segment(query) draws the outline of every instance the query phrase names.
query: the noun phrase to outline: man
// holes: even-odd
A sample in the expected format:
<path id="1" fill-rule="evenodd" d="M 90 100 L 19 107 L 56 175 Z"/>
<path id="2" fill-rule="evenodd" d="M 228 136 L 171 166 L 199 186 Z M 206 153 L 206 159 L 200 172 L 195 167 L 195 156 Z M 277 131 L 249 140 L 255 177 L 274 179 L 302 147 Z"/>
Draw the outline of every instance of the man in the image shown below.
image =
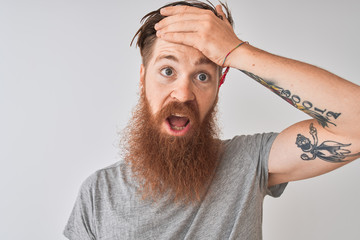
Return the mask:
<path id="1" fill-rule="evenodd" d="M 148 14 L 144 23 L 137 34 L 142 60 L 140 75 L 141 91 L 140 100 L 124 136 L 124 160 L 109 167 L 98 171 L 84 182 L 64 234 L 70 239 L 261 239 L 262 206 L 264 195 L 280 196 L 288 182 L 317 176 L 340 167 L 360 157 L 360 127 L 357 123 L 360 116 L 360 87 L 314 66 L 270 54 L 254 47 L 240 39 L 234 34 L 229 13 L 225 14 L 220 6 L 213 7 L 200 1 L 174 3 Z M 232 67 L 240 70 L 266 87 L 300 110 L 310 115 L 313 119 L 297 123 L 278 134 L 272 133 L 249 136 L 237 136 L 230 140 L 222 141 L 218 140 L 215 116 L 219 87 L 224 77 L 219 66 Z"/>

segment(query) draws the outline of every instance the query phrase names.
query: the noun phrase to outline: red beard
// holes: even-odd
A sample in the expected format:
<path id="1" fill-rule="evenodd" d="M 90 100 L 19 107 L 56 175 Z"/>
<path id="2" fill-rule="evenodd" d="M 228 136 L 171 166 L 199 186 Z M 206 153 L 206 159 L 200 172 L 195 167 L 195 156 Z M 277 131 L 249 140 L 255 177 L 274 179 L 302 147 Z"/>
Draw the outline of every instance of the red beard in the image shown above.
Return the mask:
<path id="1" fill-rule="evenodd" d="M 220 140 L 218 140 L 218 130 L 215 120 L 216 110 L 215 112 L 216 101 L 201 123 L 200 121 L 198 108 L 193 103 L 189 102 L 184 103 L 176 102 L 172 102 L 168 104 L 154 116 L 150 111 L 149 105 L 144 93 L 142 93 L 138 104 L 129 123 L 123 138 L 126 162 L 131 166 L 133 176 L 139 184 L 143 199 L 149 198 L 155 201 L 165 196 L 171 197 L 176 202 L 182 201 L 187 202 L 193 202 L 200 201 L 210 182 L 214 174 L 219 159 L 220 151 Z M 175 137 L 160 131 L 161 124 L 174 112 L 185 116 L 190 120 L 191 127 L 185 136 Z"/>

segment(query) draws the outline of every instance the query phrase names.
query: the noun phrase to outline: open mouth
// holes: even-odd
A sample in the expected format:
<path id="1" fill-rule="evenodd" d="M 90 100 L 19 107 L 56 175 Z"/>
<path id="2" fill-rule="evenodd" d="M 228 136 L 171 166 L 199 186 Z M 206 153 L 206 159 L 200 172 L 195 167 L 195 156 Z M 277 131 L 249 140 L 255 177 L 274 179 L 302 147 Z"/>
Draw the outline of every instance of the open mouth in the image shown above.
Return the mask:
<path id="1" fill-rule="evenodd" d="M 171 114 L 166 120 L 171 129 L 171 130 L 176 131 L 180 131 L 184 130 L 189 126 L 190 120 L 185 116 L 178 114 Z"/>

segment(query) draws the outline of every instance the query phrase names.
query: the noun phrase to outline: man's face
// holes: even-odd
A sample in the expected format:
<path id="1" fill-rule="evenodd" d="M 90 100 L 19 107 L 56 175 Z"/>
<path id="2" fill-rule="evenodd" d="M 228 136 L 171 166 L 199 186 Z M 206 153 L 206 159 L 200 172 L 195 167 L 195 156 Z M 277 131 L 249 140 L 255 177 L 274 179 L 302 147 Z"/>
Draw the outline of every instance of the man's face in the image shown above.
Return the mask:
<path id="1" fill-rule="evenodd" d="M 214 104 L 218 93 L 219 69 L 216 64 L 207 59 L 200 51 L 191 47 L 167 42 L 157 38 L 154 44 L 152 51 L 152 55 L 146 67 L 141 66 L 141 83 L 145 90 L 145 96 L 149 104 L 152 114 L 155 115 L 168 104 L 171 102 L 191 103 L 198 110 L 200 122 L 202 122 L 206 115 Z M 188 116 L 178 112 L 173 112 L 168 116 L 164 117 L 161 122 L 159 127 L 161 132 L 176 136 L 184 136 L 192 129 L 192 123 Z"/>
<path id="2" fill-rule="evenodd" d="M 149 197 L 155 200 L 168 194 L 176 201 L 180 200 L 189 201 L 200 200 L 201 196 L 205 191 L 215 172 L 221 152 L 217 126 L 215 120 L 219 73 L 218 67 L 193 48 L 157 40 L 153 47 L 153 53 L 147 64 L 146 71 L 144 66 L 141 67 L 141 82 L 143 87 L 140 98 L 123 139 L 126 161 L 130 164 L 134 176 L 138 181 L 143 197 Z"/>

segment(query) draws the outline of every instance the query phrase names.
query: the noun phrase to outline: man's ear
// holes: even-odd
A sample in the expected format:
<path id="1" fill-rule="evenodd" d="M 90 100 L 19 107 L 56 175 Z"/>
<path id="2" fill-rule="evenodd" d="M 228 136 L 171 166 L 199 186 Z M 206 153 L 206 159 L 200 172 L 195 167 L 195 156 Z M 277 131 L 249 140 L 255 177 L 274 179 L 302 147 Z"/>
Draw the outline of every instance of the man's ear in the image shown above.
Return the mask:
<path id="1" fill-rule="evenodd" d="M 140 83 L 140 88 L 146 87 L 145 86 L 145 67 L 142 63 L 140 66 L 140 81 L 139 85 Z"/>

